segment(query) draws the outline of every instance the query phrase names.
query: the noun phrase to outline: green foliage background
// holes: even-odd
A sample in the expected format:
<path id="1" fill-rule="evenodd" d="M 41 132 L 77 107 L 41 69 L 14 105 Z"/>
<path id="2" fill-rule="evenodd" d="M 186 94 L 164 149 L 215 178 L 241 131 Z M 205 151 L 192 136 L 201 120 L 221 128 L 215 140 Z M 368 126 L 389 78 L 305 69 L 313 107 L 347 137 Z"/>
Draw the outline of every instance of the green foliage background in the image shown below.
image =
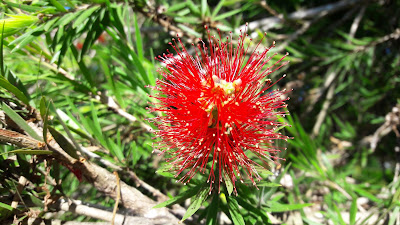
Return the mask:
<path id="1" fill-rule="evenodd" d="M 325 1 L 230 1 L 163 1 L 159 0 L 117 1 L 53 1 L 2 1 L 0 3 L 1 70 L 0 81 L 0 127 L 48 143 L 49 132 L 62 149 L 75 159 L 82 157 L 111 171 L 118 169 L 121 180 L 135 188 L 141 181 L 154 188 L 149 189 L 143 184 L 137 189 L 159 203 L 163 201 L 150 193 L 154 189 L 172 198 L 158 207 L 169 206 L 178 203 L 189 211 L 180 214 L 170 209 L 179 219 L 191 217 L 184 222 L 196 224 L 282 224 L 381 224 L 400 224 L 400 183 L 399 179 L 400 149 L 399 121 L 400 71 L 400 1 L 365 1 L 359 0 Z M 186 186 L 177 182 L 165 168 L 163 157 L 152 153 L 153 135 L 148 131 L 154 127 L 145 120 L 156 116 L 145 110 L 151 100 L 151 89 L 144 86 L 153 85 L 159 76 L 156 70 L 161 64 L 153 58 L 171 48 L 167 43 L 178 34 L 190 50 L 192 43 L 206 37 L 205 24 L 214 33 L 237 36 L 247 21 L 249 36 L 266 48 L 276 41 L 277 60 L 288 51 L 290 64 L 271 75 L 271 80 L 277 80 L 284 73 L 288 75 L 273 88 L 295 89 L 290 93 L 289 109 L 291 116 L 280 119 L 293 126 L 285 127 L 286 134 L 295 138 L 284 144 L 288 148 L 281 156 L 287 159 L 281 168 L 274 166 L 263 172 L 265 180 L 259 184 L 259 190 L 243 184 L 238 185 L 239 196 L 232 195 L 231 183 L 226 185 L 221 194 L 214 194 L 206 201 L 208 189 L 203 187 L 204 177 L 197 176 Z M 49 209 L 45 201 L 48 196 L 75 199 L 113 209 L 116 200 L 87 182 L 80 182 L 68 166 L 56 161 L 46 148 L 35 150 L 10 145 L 6 140 L 0 138 L 0 200 L 0 222 L 17 223 L 36 217 L 41 219 L 85 222 L 97 222 L 98 218 L 71 212 L 45 217 L 57 209 Z M 31 204 L 20 201 L 15 209 L 11 203 L 16 194 Z M 22 190 L 17 189 L 21 177 L 26 177 L 29 182 Z M 45 128 L 38 136 L 35 126 Z M 137 175 L 137 180 L 128 175 L 127 170 Z M 56 184 L 46 181 L 50 176 Z"/>

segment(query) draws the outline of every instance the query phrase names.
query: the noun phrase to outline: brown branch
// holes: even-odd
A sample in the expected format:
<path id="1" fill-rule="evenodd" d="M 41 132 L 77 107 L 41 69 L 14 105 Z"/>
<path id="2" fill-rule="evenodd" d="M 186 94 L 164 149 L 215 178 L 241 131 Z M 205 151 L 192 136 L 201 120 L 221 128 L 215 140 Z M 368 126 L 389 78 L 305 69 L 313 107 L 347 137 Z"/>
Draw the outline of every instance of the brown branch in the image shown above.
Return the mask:
<path id="1" fill-rule="evenodd" d="M 97 189 L 107 195 L 117 200 L 117 180 L 114 174 L 111 173 L 107 170 L 82 158 L 78 160 L 69 155 L 58 145 L 53 138 L 46 146 L 49 149 L 53 151 L 52 157 L 53 157 L 62 164 L 70 166 L 73 169 L 82 173 L 83 177 Z M 128 185 L 124 182 L 120 180 L 121 194 L 121 203 L 124 207 L 129 209 L 137 215 L 142 217 L 151 218 L 167 218 L 170 222 L 176 222 L 180 221 L 165 208 L 159 209 L 152 209 L 157 203 L 134 188 Z M 23 137 L 23 141 L 15 141 L 14 135 L 9 135 L 7 136 L 3 135 L 2 143 L 14 143 L 21 147 L 35 149 L 43 149 L 43 146 L 37 145 L 37 141 L 30 138 Z M 17 132 L 3 130 L 2 134 L 9 133 L 14 134 Z M 7 137 L 11 137 L 8 140 Z M 16 140 L 20 140 L 20 138 Z"/>
<path id="2" fill-rule="evenodd" d="M 85 204 L 79 201 L 73 200 L 69 200 L 67 201 L 63 200 L 59 200 L 54 204 L 49 206 L 52 208 L 63 211 L 68 211 L 79 215 L 83 215 L 89 217 L 109 222 L 112 222 L 113 216 L 113 212 L 108 211 L 97 207 L 93 205 Z M 133 224 L 176 224 L 176 222 L 167 217 L 149 217 L 137 216 L 125 215 L 118 213 L 115 216 L 115 223 L 113 224 L 119 225 L 126 224 L 124 225 Z"/>
<path id="3" fill-rule="evenodd" d="M 134 9 L 142 14 L 146 17 L 149 18 L 155 22 L 160 25 L 169 32 L 171 36 L 175 36 L 178 35 L 181 37 L 187 37 L 186 41 L 193 43 L 195 43 L 198 38 L 198 37 L 195 36 L 184 31 L 177 26 L 176 27 L 176 23 L 173 18 L 168 16 L 162 13 L 165 11 L 163 6 L 159 6 L 157 9 L 152 6 L 148 5 L 145 7 L 134 7 Z"/>
<path id="4" fill-rule="evenodd" d="M 42 150 L 45 145 L 45 143 L 32 138 L 26 135 L 17 132 L 4 129 L 0 129 L 0 143 L 8 143 L 23 148 L 35 149 L 39 149 Z"/>

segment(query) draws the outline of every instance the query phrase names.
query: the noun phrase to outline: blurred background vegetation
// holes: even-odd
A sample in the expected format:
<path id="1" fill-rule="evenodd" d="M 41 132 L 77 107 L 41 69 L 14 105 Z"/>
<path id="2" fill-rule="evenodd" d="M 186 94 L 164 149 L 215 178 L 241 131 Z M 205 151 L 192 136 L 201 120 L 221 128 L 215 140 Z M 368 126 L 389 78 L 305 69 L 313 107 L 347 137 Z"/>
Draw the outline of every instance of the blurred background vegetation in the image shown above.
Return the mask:
<path id="1" fill-rule="evenodd" d="M 400 0 L 321 0 L 262 1 L 150 0 L 123 1 L 31 0 L 22 1 L 0 0 L 0 155 L 0 222 L 5 224 L 108 224 L 113 221 L 117 224 L 174 224 L 184 217 L 184 224 L 400 224 L 400 111 Z M 290 64 L 269 76 L 274 81 L 284 74 L 288 75 L 273 87 L 291 89 L 289 105 L 290 116 L 280 119 L 292 125 L 285 128 L 286 134 L 294 138 L 287 143 L 281 143 L 288 148 L 282 155 L 286 160 L 281 167 L 271 166 L 264 173 L 265 180 L 256 188 L 242 184 L 238 186 L 239 196 L 232 195 L 231 185 L 227 184 L 222 194 L 215 194 L 207 200 L 200 188 L 204 179 L 200 176 L 195 178 L 186 186 L 178 183 L 164 167 L 166 163 L 162 156 L 152 153 L 153 136 L 150 131 L 153 126 L 145 120 L 153 116 L 146 109 L 151 101 L 151 90 L 145 85 L 154 85 L 159 75 L 156 70 L 161 64 L 153 58 L 171 48 L 168 44 L 173 37 L 180 36 L 190 52 L 199 38 L 206 38 L 205 25 L 213 32 L 226 36 L 232 31 L 234 41 L 246 23 L 249 36 L 263 48 L 276 41 L 276 48 L 272 50 L 282 56 L 288 51 Z M 161 202 L 158 208 L 151 208 Z"/>

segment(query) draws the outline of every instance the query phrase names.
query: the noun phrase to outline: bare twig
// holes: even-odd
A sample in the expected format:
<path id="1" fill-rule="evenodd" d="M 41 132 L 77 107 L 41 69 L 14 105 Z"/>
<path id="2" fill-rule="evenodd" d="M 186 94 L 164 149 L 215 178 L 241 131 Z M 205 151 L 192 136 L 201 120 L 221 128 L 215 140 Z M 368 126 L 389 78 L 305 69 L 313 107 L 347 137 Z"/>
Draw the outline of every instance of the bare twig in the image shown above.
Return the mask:
<path id="1" fill-rule="evenodd" d="M 117 181 L 115 175 L 114 175 L 105 169 L 95 164 L 93 164 L 82 158 L 78 160 L 69 155 L 58 145 L 53 138 L 46 146 L 49 149 L 53 151 L 52 157 L 56 159 L 61 163 L 69 166 L 76 171 L 82 173 L 83 177 L 96 188 L 112 198 L 117 199 Z M 178 222 L 178 219 L 174 216 L 166 209 L 154 209 L 152 208 L 156 203 L 136 189 L 128 185 L 124 182 L 120 180 L 121 196 L 121 204 L 125 207 L 133 211 L 136 215 L 148 218 L 167 218 L 171 221 Z M 16 142 L 21 147 L 35 149 L 42 149 L 43 147 L 37 145 L 36 140 L 35 140 L 26 137 L 24 142 Z M 12 143 L 12 138 L 2 141 L 8 143 Z M 42 128 L 38 127 L 36 128 L 40 129 Z"/>
<path id="2" fill-rule="evenodd" d="M 26 205 L 23 200 L 21 196 L 21 194 L 24 188 L 28 181 L 24 176 L 20 176 L 17 187 L 16 188 L 16 192 L 14 196 L 13 200 L 11 204 L 11 207 L 14 209 L 16 209 L 18 205 L 18 202 L 21 201 L 26 208 Z"/>
<path id="3" fill-rule="evenodd" d="M 0 143 L 9 143 L 18 146 L 18 147 L 36 149 L 42 149 L 45 145 L 45 143 L 32 138 L 26 135 L 17 132 L 4 129 L 0 129 Z"/>
<path id="4" fill-rule="evenodd" d="M 333 13 L 343 9 L 348 8 L 366 0 L 343 0 L 338 2 L 324 5 L 310 9 L 303 10 L 299 10 L 290 14 L 285 18 L 288 20 L 298 20 L 311 19 L 317 17 L 322 17 Z M 259 28 L 264 31 L 268 30 L 283 22 L 282 18 L 276 17 L 270 17 L 263 19 L 259 20 L 248 23 L 248 28 L 252 30 Z M 242 29 L 243 30 L 245 29 L 245 25 L 242 25 L 238 30 Z"/>
<path id="5" fill-rule="evenodd" d="M 173 18 L 163 14 L 165 10 L 165 7 L 161 6 L 160 5 L 157 9 L 150 5 L 148 5 L 143 8 L 141 7 L 135 7 L 134 9 L 142 14 L 146 17 L 149 18 L 160 25 L 169 32 L 171 36 L 175 36 L 178 35 L 182 37 L 183 36 L 187 37 L 186 41 L 190 42 L 195 43 L 198 38 L 198 37 L 195 36 L 184 31 L 177 26 L 176 27 L 175 22 Z"/>
<path id="6" fill-rule="evenodd" d="M 115 170 L 114 173 L 115 177 L 116 175 L 117 184 L 117 188 L 116 193 L 117 191 L 117 197 L 115 203 L 114 209 L 113 210 L 113 214 L 111 222 L 112 225 L 114 225 L 115 221 L 115 217 L 118 209 L 118 205 L 120 200 L 120 179 L 117 172 Z"/>
<path id="7" fill-rule="evenodd" d="M 358 47 L 353 51 L 356 52 L 363 51 L 371 47 L 373 47 L 377 45 L 393 39 L 396 40 L 400 38 L 400 28 L 398 28 L 394 30 L 395 31 L 391 33 L 382 37 L 375 41 L 373 41 L 367 45 Z"/>
<path id="8" fill-rule="evenodd" d="M 323 104 L 322 108 L 317 117 L 316 123 L 315 124 L 313 128 L 312 135 L 314 137 L 318 135 L 319 134 L 319 130 L 327 114 L 327 112 L 328 110 L 334 95 L 334 93 L 336 86 L 337 85 L 333 84 L 329 87 L 326 97 L 326 98 Z"/>
<path id="9" fill-rule="evenodd" d="M 369 144 L 372 151 L 373 152 L 376 148 L 381 138 L 385 136 L 392 131 L 394 131 L 397 136 L 400 137 L 400 133 L 399 135 L 396 127 L 400 125 L 400 105 L 397 105 L 391 109 L 393 110 L 385 116 L 385 123 L 384 123 L 376 130 L 372 136 L 368 136 L 362 139 L 360 143 L 367 143 Z"/>
<path id="10" fill-rule="evenodd" d="M 355 18 L 350 29 L 350 30 L 349 34 L 350 38 L 354 38 L 359 25 L 364 14 L 366 9 L 366 6 L 365 6 L 361 7 L 361 8 L 359 12 Z M 349 42 L 351 41 L 349 40 L 348 40 Z"/>
<path id="11" fill-rule="evenodd" d="M 169 218 L 163 218 L 153 217 L 153 218 L 138 216 L 123 215 L 118 213 L 115 214 L 115 217 L 113 217 L 113 212 L 101 209 L 92 205 L 84 204 L 82 202 L 74 200 L 64 201 L 66 200 L 60 200 L 55 203 L 51 207 L 58 210 L 67 211 L 80 215 L 82 215 L 106 221 L 111 222 L 115 220 L 114 224 L 118 225 L 139 224 L 176 224 L 176 221 L 172 220 Z"/>

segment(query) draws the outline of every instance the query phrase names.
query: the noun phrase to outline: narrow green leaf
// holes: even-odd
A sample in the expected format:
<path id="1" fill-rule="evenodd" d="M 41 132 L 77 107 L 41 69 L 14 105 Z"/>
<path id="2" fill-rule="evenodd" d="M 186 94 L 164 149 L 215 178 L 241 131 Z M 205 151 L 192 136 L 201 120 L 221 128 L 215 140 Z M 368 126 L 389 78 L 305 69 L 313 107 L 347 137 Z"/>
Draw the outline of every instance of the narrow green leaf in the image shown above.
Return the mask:
<path id="1" fill-rule="evenodd" d="M 191 202 L 186 212 L 181 220 L 181 222 L 182 222 L 194 214 L 202 205 L 209 195 L 209 188 L 207 185 L 206 187 L 202 187 L 196 195 L 197 196 L 192 197 Z"/>
<path id="2" fill-rule="evenodd" d="M 15 3 L 11 2 L 4 1 L 6 4 L 12 7 L 21 9 L 28 12 L 36 12 L 42 10 L 42 8 L 40 7 L 28 5 L 20 3 L 20 4 Z"/>
<path id="3" fill-rule="evenodd" d="M 190 34 L 195 36 L 197 37 L 201 37 L 201 34 L 195 31 L 191 28 L 182 24 L 179 24 L 178 27 L 183 30 Z"/>
<path id="4" fill-rule="evenodd" d="M 186 2 L 182 2 L 180 3 L 174 4 L 170 7 L 167 9 L 167 13 L 169 13 L 180 10 L 186 7 L 187 5 L 187 3 Z"/>
<path id="5" fill-rule="evenodd" d="M 201 16 L 201 12 L 198 6 L 193 3 L 193 1 L 189 0 L 185 1 L 187 2 L 187 5 L 190 10 L 194 15 Z"/>
<path id="6" fill-rule="evenodd" d="M 263 222 L 263 224 L 268 224 L 269 222 L 268 216 L 262 208 L 257 208 L 253 205 L 247 202 L 242 198 L 238 198 L 235 200 L 237 200 L 239 205 L 248 211 L 257 215 L 258 215 L 259 219 L 261 219 L 261 222 Z"/>
<path id="7" fill-rule="evenodd" d="M 16 99 L 17 98 L 24 103 L 24 104 L 29 105 L 29 101 L 27 97 L 25 96 L 23 92 L 22 92 L 16 87 L 10 83 L 9 82 L 9 81 L 4 78 L 5 77 L 0 76 L 0 86 L 7 90 L 8 91 L 15 95 Z"/>
<path id="8" fill-rule="evenodd" d="M 46 100 L 44 96 L 41 98 L 40 105 L 40 112 L 43 122 L 43 138 L 45 143 L 47 143 L 47 139 L 48 123 L 48 115 L 50 104 L 46 107 Z"/>
<path id="9" fill-rule="evenodd" d="M 212 17 L 215 17 L 219 12 L 225 2 L 225 0 L 221 0 L 214 9 L 212 13 Z"/>
<path id="10" fill-rule="evenodd" d="M 25 33 L 10 43 L 9 45 L 14 45 L 15 43 L 15 47 L 11 50 L 11 54 L 12 53 L 21 49 L 30 43 L 38 37 L 44 33 L 44 26 L 43 25 L 36 27 L 36 28 Z"/>
<path id="11" fill-rule="evenodd" d="M 350 209 L 349 219 L 350 223 L 350 225 L 354 225 L 356 220 L 357 208 L 357 198 L 355 197 L 353 197 L 352 202 Z"/>
<path id="12" fill-rule="evenodd" d="M 61 12 L 67 12 L 67 10 L 56 0 L 50 0 L 50 3 L 55 7 L 56 7 L 57 10 Z"/>
<path id="13" fill-rule="evenodd" d="M 313 205 L 312 203 L 298 204 L 283 204 L 276 202 L 271 202 L 267 203 L 267 205 L 268 209 L 266 210 L 269 212 L 282 212 L 296 210 L 302 209 L 302 208 Z"/>
<path id="14" fill-rule="evenodd" d="M 79 57 L 80 57 L 78 52 L 75 46 L 71 45 L 70 47 L 71 51 L 72 52 L 75 59 L 78 64 L 79 68 L 86 80 L 90 85 L 90 87 L 94 87 L 95 86 L 94 82 L 92 78 L 92 76 L 89 70 L 85 64 L 83 60 L 80 60 L 79 62 Z"/>
<path id="15" fill-rule="evenodd" d="M 207 5 L 207 0 L 201 0 L 201 16 L 204 17 L 205 17 L 207 9 L 208 3 Z"/>
<path id="16" fill-rule="evenodd" d="M 242 11 L 242 9 L 235 9 L 237 10 L 233 10 L 219 15 L 214 18 L 215 21 L 221 20 L 234 15 Z"/>
<path id="17" fill-rule="evenodd" d="M 2 108 L 5 113 L 22 129 L 26 132 L 33 138 L 39 141 L 43 141 L 41 137 L 32 129 L 24 119 L 15 112 L 7 105 L 3 102 L 2 104 Z"/>
<path id="18" fill-rule="evenodd" d="M 227 175 L 225 171 L 223 172 L 224 178 L 224 179 L 227 190 L 229 196 L 231 195 L 234 189 L 234 185 L 231 180 L 229 176 Z"/>
<path id="19" fill-rule="evenodd" d="M 3 43 L 4 35 L 3 37 L 4 32 L 5 20 L 0 26 L 2 26 L 2 28 L 1 33 L 2 31 L 0 38 L 1 38 L 0 41 L 0 74 L 3 78 L 5 75 L 3 54 Z"/>
<path id="20" fill-rule="evenodd" d="M 140 27 L 139 29 L 137 18 L 135 13 L 134 15 L 134 20 L 135 30 L 136 48 L 138 56 L 141 62 L 144 58 L 143 51 L 143 46 L 142 41 Z"/>
<path id="21" fill-rule="evenodd" d="M 278 187 L 283 185 L 279 185 L 281 184 L 265 181 L 261 181 L 263 182 L 257 183 L 258 188 L 259 187 Z"/>
<path id="22" fill-rule="evenodd" d="M 196 186 L 194 187 L 193 187 L 184 192 L 179 193 L 178 195 L 170 199 L 155 206 L 152 208 L 160 208 L 168 206 L 182 202 L 191 197 L 195 195 L 200 190 L 200 186 Z"/>
<path id="23" fill-rule="evenodd" d="M 49 126 L 48 129 L 53 137 L 63 150 L 69 154 L 71 156 L 76 159 L 79 159 L 79 157 L 75 148 L 64 136 L 52 127 Z"/>
<path id="24" fill-rule="evenodd" d="M 245 223 L 240 211 L 238 203 L 235 198 L 236 197 L 228 196 L 228 209 L 232 219 L 233 224 L 238 225 L 245 225 Z"/>
<path id="25" fill-rule="evenodd" d="M 77 17 L 72 26 L 74 29 L 83 23 L 88 17 L 92 15 L 92 13 L 95 13 L 93 12 L 100 8 L 100 6 L 92 6 L 94 7 L 90 7 L 90 8 L 85 10 Z"/>
<path id="26" fill-rule="evenodd" d="M 340 224 L 341 225 L 346 225 L 346 224 L 343 219 L 340 211 L 336 204 L 333 204 L 335 212 L 336 212 L 337 216 L 336 218 Z"/>
<path id="27" fill-rule="evenodd" d="M 374 195 L 363 189 L 357 186 L 354 186 L 354 191 L 361 195 L 362 196 L 366 197 L 373 201 L 378 203 L 382 202 L 382 200 L 378 198 Z"/>
<path id="28" fill-rule="evenodd" d="M 2 153 L 0 155 L 9 154 L 16 154 L 33 155 L 49 155 L 53 153 L 52 151 L 48 150 L 40 150 L 24 149 L 17 149 L 19 150 L 15 150 Z"/>
<path id="29" fill-rule="evenodd" d="M 218 195 L 214 195 L 211 203 L 208 207 L 206 223 L 206 225 L 216 225 L 218 220 L 217 215 L 218 215 L 219 203 L 219 197 Z"/>
<path id="30" fill-rule="evenodd" d="M 44 26 L 44 29 L 46 32 L 53 29 L 53 25 L 59 20 L 59 17 L 57 17 L 49 21 L 48 20 Z"/>
<path id="31" fill-rule="evenodd" d="M 0 207 L 10 211 L 13 211 L 13 208 L 11 206 L 4 203 L 0 202 Z"/>

